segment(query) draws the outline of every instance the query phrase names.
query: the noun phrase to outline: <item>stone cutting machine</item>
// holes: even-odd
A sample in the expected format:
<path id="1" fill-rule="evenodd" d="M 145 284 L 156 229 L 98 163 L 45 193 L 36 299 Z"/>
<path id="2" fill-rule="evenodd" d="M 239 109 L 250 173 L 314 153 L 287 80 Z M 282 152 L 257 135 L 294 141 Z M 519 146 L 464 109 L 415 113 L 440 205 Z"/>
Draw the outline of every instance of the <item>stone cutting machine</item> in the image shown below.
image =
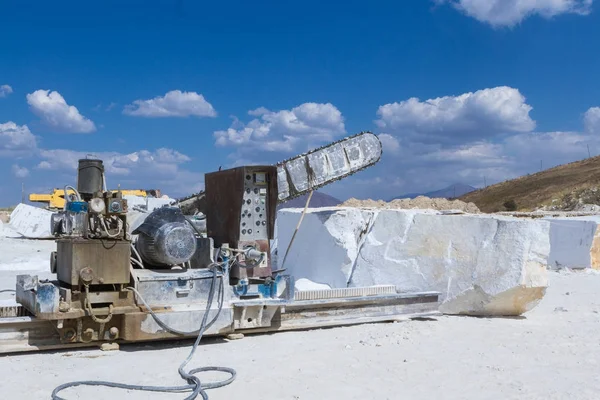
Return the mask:
<path id="1" fill-rule="evenodd" d="M 200 322 L 207 311 L 212 322 L 204 334 L 224 335 L 234 332 L 260 332 L 352 324 L 426 315 L 437 312 L 438 293 L 398 293 L 394 285 L 297 292 L 294 286 L 294 279 L 276 266 L 271 258 L 270 242 L 273 238 L 277 204 L 353 174 L 378 162 L 382 153 L 381 143 L 373 133 L 364 132 L 282 162 L 276 165 L 246 166 L 206 174 L 202 203 L 206 229 L 202 230 L 176 206 L 167 206 L 154 210 L 130 210 L 121 193 L 106 191 L 103 160 L 79 159 L 77 189 L 68 186 L 76 194 L 67 201 L 63 209 L 52 216 L 51 226 L 58 247 L 50 259 L 50 270 L 57 275 L 55 280 L 43 280 L 33 275 L 18 275 L 16 297 L 32 323 L 43 321 L 45 331 L 30 332 L 27 346 L 20 346 L 17 351 L 107 342 L 129 342 L 197 336 Z M 215 292 L 218 301 L 210 303 Z"/>

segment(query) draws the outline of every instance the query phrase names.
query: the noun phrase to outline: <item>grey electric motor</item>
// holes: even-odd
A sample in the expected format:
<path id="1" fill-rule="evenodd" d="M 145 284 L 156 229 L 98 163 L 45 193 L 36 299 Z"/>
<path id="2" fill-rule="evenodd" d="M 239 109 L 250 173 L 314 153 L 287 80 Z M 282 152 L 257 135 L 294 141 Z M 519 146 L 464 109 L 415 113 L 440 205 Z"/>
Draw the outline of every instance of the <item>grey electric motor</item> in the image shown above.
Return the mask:
<path id="1" fill-rule="evenodd" d="M 196 251 L 197 243 L 194 231 L 186 220 L 180 209 L 176 207 L 162 207 L 152 212 L 137 229 L 133 230 L 133 234 L 138 234 L 138 238 L 136 247 L 143 261 L 151 266 L 158 267 L 166 267 L 182 264 L 190 260 Z"/>

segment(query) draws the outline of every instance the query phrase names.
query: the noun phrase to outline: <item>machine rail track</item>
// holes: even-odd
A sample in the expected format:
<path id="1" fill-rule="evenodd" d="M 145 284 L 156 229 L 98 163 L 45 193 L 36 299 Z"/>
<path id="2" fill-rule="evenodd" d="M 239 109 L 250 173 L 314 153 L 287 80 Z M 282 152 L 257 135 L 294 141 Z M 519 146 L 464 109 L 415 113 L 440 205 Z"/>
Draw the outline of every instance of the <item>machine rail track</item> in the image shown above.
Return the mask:
<path id="1" fill-rule="evenodd" d="M 231 303 L 231 307 L 235 310 L 234 314 L 240 316 L 234 320 L 234 328 L 229 333 L 242 333 L 247 334 L 310 329 L 327 327 L 344 326 L 438 316 L 438 292 L 423 292 L 407 294 L 388 294 L 341 298 L 323 298 L 312 300 L 299 300 L 285 304 L 279 301 L 274 301 L 265 305 L 264 301 L 236 301 Z M 97 347 L 106 342 L 96 341 L 85 343 L 63 343 L 54 321 L 44 320 L 29 316 L 18 316 L 16 317 L 0 317 L 0 354 L 7 354 L 25 352 L 36 352 L 50 350 L 68 350 L 88 347 Z M 249 327 L 244 324 L 247 316 L 246 311 L 256 308 L 273 307 L 279 308 L 268 325 L 255 327 Z M 190 339 L 194 337 L 175 336 L 151 340 L 127 341 L 115 341 L 119 344 L 128 344 L 155 341 Z M 205 336 L 224 336 L 224 333 L 212 333 Z"/>

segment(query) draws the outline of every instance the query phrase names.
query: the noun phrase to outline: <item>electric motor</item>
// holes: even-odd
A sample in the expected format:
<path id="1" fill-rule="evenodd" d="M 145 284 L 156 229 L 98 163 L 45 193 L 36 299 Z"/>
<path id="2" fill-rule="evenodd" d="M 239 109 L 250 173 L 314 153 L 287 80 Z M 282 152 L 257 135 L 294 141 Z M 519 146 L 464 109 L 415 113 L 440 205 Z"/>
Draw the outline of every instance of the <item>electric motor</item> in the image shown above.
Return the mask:
<path id="1" fill-rule="evenodd" d="M 136 247 L 143 261 L 148 264 L 155 267 L 164 267 L 182 264 L 190 260 L 196 251 L 197 243 L 194 231 L 186 220 L 178 207 L 164 207 L 153 211 L 133 233 L 138 235 L 138 239 L 136 243 Z"/>

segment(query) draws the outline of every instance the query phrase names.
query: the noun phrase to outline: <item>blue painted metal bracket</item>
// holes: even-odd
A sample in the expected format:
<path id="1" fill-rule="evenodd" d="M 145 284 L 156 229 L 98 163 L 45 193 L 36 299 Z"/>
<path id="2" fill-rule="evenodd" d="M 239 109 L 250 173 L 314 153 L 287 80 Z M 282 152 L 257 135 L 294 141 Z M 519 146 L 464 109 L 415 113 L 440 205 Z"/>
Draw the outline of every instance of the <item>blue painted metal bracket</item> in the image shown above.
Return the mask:
<path id="1" fill-rule="evenodd" d="M 293 279 L 288 275 L 277 275 L 273 280 L 268 280 L 264 283 L 256 284 L 249 284 L 247 280 L 241 280 L 233 289 L 235 295 L 240 298 L 245 297 L 256 297 L 266 299 L 280 299 L 289 300 L 293 298 Z"/>

